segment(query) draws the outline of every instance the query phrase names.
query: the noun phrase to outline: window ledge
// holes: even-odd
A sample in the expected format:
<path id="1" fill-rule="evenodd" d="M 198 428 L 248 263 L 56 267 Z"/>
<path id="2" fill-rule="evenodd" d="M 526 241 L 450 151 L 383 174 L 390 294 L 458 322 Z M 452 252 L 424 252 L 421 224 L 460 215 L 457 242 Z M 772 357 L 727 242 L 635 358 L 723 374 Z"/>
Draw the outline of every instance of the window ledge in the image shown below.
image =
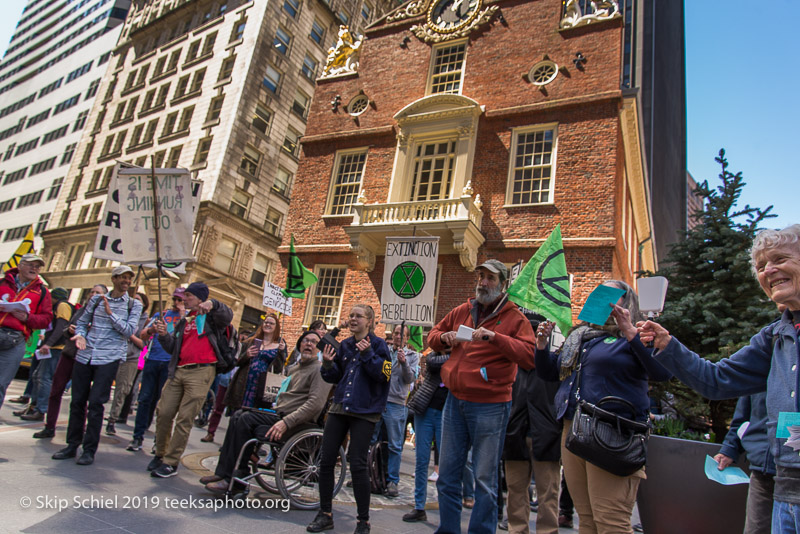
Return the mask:
<path id="1" fill-rule="evenodd" d="M 133 93 L 142 89 L 146 86 L 145 82 L 141 83 L 126 89 L 123 89 L 120 93 L 120 97 L 123 97 Z"/>
<path id="2" fill-rule="evenodd" d="M 193 92 L 185 94 L 179 97 L 174 98 L 170 101 L 170 105 L 175 105 L 188 100 L 196 97 L 200 95 L 202 91 L 198 90 Z"/>
<path id="3" fill-rule="evenodd" d="M 215 90 L 231 83 L 232 81 L 232 77 L 228 77 L 217 81 L 213 87 L 214 91 Z"/>
<path id="4" fill-rule="evenodd" d="M 84 196 L 86 198 L 92 198 L 100 196 L 107 195 L 108 191 L 108 188 L 101 188 L 103 189 L 98 189 L 90 191 L 87 191 Z"/>
<path id="5" fill-rule="evenodd" d="M 544 202 L 542 203 L 538 203 L 516 204 L 506 204 L 502 205 L 502 209 L 526 208 L 535 207 L 548 207 L 555 206 L 555 202 Z"/>
<path id="6" fill-rule="evenodd" d="M 204 122 L 201 127 L 202 129 L 206 129 L 211 128 L 215 126 L 218 126 L 221 122 L 219 118 L 211 120 Z"/>
<path id="7" fill-rule="evenodd" d="M 242 44 L 244 40 L 245 39 L 241 38 L 234 41 L 229 42 L 226 46 L 225 49 L 226 51 Z"/>
<path id="8" fill-rule="evenodd" d="M 213 50 L 212 52 L 199 56 L 184 63 L 180 69 L 184 71 L 209 59 L 213 57 Z"/>
<path id="9" fill-rule="evenodd" d="M 189 169 L 191 171 L 196 171 L 204 169 L 208 167 L 208 163 L 209 162 L 205 161 L 204 162 L 196 163 L 190 166 Z"/>
<path id="10" fill-rule="evenodd" d="M 158 141 L 160 144 L 171 141 L 188 136 L 190 132 L 188 128 L 185 130 L 178 131 L 170 134 L 159 137 Z"/>
<path id="11" fill-rule="evenodd" d="M 114 152 L 98 157 L 97 162 L 99 163 L 111 160 L 119 157 L 123 154 L 121 150 Z"/>
<path id="12" fill-rule="evenodd" d="M 109 129 L 114 129 L 118 127 L 129 123 L 133 121 L 134 119 L 132 116 L 130 117 L 125 117 L 115 122 L 110 123 L 109 125 Z"/>
<path id="13" fill-rule="evenodd" d="M 165 103 L 147 110 L 144 110 L 138 114 L 138 118 L 140 119 L 144 117 L 148 116 L 160 111 L 164 110 L 166 107 Z"/>
<path id="14" fill-rule="evenodd" d="M 151 83 L 152 84 L 169 77 L 177 73 L 177 67 L 175 67 L 156 76 L 151 77 L 150 81 Z"/>
<path id="15" fill-rule="evenodd" d="M 134 145 L 128 146 L 126 150 L 126 154 L 130 154 L 132 153 L 143 149 L 152 147 L 154 143 L 152 140 L 145 142 L 138 145 Z"/>

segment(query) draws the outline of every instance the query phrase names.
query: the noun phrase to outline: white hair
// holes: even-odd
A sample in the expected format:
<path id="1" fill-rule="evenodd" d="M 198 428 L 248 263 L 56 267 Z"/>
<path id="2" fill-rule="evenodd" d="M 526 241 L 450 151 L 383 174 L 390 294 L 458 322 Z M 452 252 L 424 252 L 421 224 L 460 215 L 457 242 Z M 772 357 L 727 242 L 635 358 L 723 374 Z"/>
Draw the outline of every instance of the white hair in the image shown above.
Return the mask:
<path id="1" fill-rule="evenodd" d="M 781 230 L 767 229 L 758 233 L 754 239 L 752 247 L 750 251 L 751 259 L 751 264 L 754 274 L 757 274 L 756 265 L 757 257 L 764 253 L 768 249 L 776 248 L 786 245 L 795 245 L 799 257 L 800 255 L 800 224 L 793 224 Z"/>

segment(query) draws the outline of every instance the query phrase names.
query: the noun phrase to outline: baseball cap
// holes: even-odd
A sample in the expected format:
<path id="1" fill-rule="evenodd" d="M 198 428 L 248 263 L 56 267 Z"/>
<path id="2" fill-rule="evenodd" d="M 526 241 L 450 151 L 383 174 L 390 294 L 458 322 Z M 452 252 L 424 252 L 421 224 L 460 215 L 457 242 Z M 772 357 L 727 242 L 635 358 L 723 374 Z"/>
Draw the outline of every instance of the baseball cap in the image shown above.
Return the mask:
<path id="1" fill-rule="evenodd" d="M 479 265 L 476 269 L 483 268 L 492 273 L 500 275 L 501 279 L 504 280 L 508 279 L 508 269 L 503 263 L 498 260 L 494 259 L 490 259 Z"/>
<path id="2" fill-rule="evenodd" d="M 38 255 L 33 253 L 29 253 L 24 255 L 23 255 L 20 260 L 20 261 L 31 262 L 29 263 L 38 262 L 43 266 L 45 265 L 45 261 Z"/>
<path id="3" fill-rule="evenodd" d="M 132 268 L 126 265 L 120 265 L 113 268 L 111 275 L 113 277 L 119 276 L 126 273 L 130 273 L 133 274 L 133 272 Z"/>

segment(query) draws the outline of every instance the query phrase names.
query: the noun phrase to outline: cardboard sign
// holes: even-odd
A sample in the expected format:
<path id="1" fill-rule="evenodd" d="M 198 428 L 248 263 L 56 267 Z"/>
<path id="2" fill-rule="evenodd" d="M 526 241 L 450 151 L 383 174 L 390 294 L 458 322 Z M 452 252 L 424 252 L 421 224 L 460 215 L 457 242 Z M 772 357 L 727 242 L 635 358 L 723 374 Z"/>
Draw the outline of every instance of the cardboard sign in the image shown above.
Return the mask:
<path id="1" fill-rule="evenodd" d="M 411 326 L 433 326 L 434 316 L 434 294 L 437 270 L 439 238 L 435 236 L 425 237 L 386 237 L 387 243 L 381 300 L 381 322 L 385 324 L 405 324 Z"/>
<path id="2" fill-rule="evenodd" d="M 292 299 L 283 296 L 281 292 L 284 289 L 268 281 L 265 281 L 263 296 L 263 303 L 264 307 L 274 310 L 288 316 L 292 316 Z"/>

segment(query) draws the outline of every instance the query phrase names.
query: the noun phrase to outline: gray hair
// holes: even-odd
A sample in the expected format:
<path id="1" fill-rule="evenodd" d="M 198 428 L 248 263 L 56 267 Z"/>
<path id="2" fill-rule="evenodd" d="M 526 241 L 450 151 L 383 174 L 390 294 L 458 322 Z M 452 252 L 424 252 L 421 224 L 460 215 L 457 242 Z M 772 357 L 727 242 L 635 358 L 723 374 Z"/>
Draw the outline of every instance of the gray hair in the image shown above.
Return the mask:
<path id="1" fill-rule="evenodd" d="M 608 280 L 603 284 L 623 289 L 625 292 L 622 298 L 621 306 L 629 311 L 631 322 L 635 325 L 637 321 L 645 319 L 644 318 L 640 311 L 638 296 L 631 286 L 623 281 L 617 280 Z"/>
<path id="2" fill-rule="evenodd" d="M 787 245 L 795 244 L 800 257 L 800 224 L 793 224 L 781 230 L 767 229 L 758 233 L 754 239 L 752 247 L 750 251 L 751 259 L 751 265 L 754 275 L 757 275 L 756 261 L 759 256 L 769 249 L 775 248 Z"/>

